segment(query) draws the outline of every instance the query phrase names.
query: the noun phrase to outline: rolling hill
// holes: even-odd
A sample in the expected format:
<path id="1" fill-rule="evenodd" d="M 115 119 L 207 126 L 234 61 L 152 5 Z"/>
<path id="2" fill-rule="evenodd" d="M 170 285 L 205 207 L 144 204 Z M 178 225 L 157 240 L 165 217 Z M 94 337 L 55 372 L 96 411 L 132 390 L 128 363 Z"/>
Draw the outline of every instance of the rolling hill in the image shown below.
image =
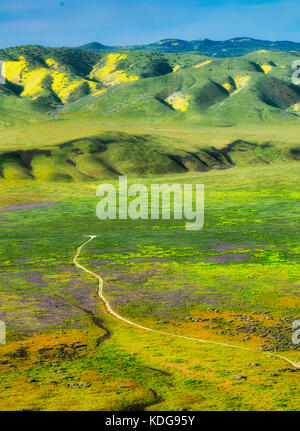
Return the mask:
<path id="1" fill-rule="evenodd" d="M 300 51 L 300 43 L 288 41 L 274 41 L 260 40 L 247 37 L 239 37 L 223 41 L 215 41 L 207 39 L 201 39 L 193 41 L 188 41 L 177 39 L 163 39 L 155 43 L 145 45 L 125 46 L 106 46 L 96 42 L 94 42 L 80 46 L 79 48 L 88 50 L 101 51 L 108 51 L 112 52 L 118 50 L 143 50 L 167 53 L 178 53 L 195 52 L 210 56 L 223 58 L 228 57 L 242 56 L 249 53 L 259 50 L 286 51 Z"/>
<path id="2" fill-rule="evenodd" d="M 228 168 L 240 164 L 270 163 L 275 158 L 297 159 L 298 150 L 294 144 L 283 151 L 267 139 L 258 141 L 255 135 L 249 139 L 235 133 L 236 129 L 263 127 L 276 125 L 285 131 L 300 124 L 300 87 L 292 83 L 292 63 L 300 58 L 300 52 L 275 52 L 262 49 L 240 57 L 228 58 L 217 58 L 195 53 L 167 53 L 138 50 L 109 52 L 64 48 L 50 48 L 38 46 L 25 46 L 0 50 L 0 58 L 3 62 L 2 73 L 7 83 L 0 85 L 0 105 L 2 114 L 0 120 L 0 136 L 3 150 L 0 155 L 0 175 L 7 179 L 36 179 L 56 181 L 88 180 L 124 174 L 133 175 L 146 175 Z M 205 140 L 201 144 L 183 139 L 184 144 L 180 144 L 176 134 L 166 139 L 167 130 L 170 126 L 179 132 L 183 128 L 197 131 L 201 136 L 201 128 L 221 128 L 226 136 L 226 128 L 233 130 L 230 139 L 224 141 L 217 150 Z M 146 134 L 146 130 L 159 128 L 163 131 Z M 85 126 L 89 120 L 94 127 Z M 33 144 L 34 133 L 37 143 Z"/>
<path id="3" fill-rule="evenodd" d="M 64 112 L 81 112 L 113 118 L 140 121 L 147 123 L 155 121 L 162 123 L 171 120 L 196 124 L 224 124 L 232 126 L 240 122 L 299 122 L 300 89 L 291 82 L 292 70 L 291 65 L 300 55 L 293 53 L 278 53 L 259 51 L 239 58 L 229 59 L 214 59 L 196 54 L 158 54 L 137 51 L 123 54 L 109 54 L 100 61 L 100 65 L 94 68 L 93 76 L 104 84 L 102 91 L 96 94 L 80 98 L 64 107 Z M 114 70 L 110 70 L 109 61 L 115 55 Z M 125 83 L 121 77 L 127 76 Z"/>
<path id="4" fill-rule="evenodd" d="M 67 112 L 86 112 L 98 115 L 127 117 L 128 120 L 141 118 L 146 122 L 155 120 L 164 121 L 169 118 L 179 117 L 183 121 L 201 122 L 205 119 L 210 122 L 221 120 L 232 122 L 241 121 L 296 121 L 299 108 L 300 96 L 300 88 L 291 83 L 293 61 L 299 60 L 300 53 L 279 53 L 262 50 L 241 57 L 225 59 L 213 58 L 197 54 L 166 54 L 145 51 L 117 52 L 108 54 L 69 48 L 20 47 L 0 51 L 0 57 L 4 64 L 2 73 L 6 79 L 6 85 L 1 86 L 1 102 L 4 109 L 10 105 L 9 100 L 15 97 L 16 105 L 24 105 L 24 111 L 54 112 L 58 109 Z"/>

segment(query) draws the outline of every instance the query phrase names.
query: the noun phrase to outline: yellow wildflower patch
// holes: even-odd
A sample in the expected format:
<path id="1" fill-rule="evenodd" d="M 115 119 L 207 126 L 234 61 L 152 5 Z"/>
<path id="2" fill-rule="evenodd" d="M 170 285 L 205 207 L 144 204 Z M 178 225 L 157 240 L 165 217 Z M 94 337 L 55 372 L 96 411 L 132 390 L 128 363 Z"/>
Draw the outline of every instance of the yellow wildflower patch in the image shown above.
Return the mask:
<path id="1" fill-rule="evenodd" d="M 222 84 L 223 89 L 224 88 L 229 92 L 231 89 L 232 88 L 230 84 L 228 83 L 224 83 L 226 84 Z"/>
<path id="2" fill-rule="evenodd" d="M 209 64 L 213 61 L 211 60 L 206 60 L 206 61 L 199 63 L 191 67 L 195 68 L 199 68 Z"/>
<path id="3" fill-rule="evenodd" d="M 181 93 L 173 93 L 173 94 L 169 96 L 166 100 L 167 104 L 168 103 L 176 110 L 183 112 L 187 111 L 187 110 L 189 106 L 189 96 L 186 96 Z"/>
<path id="4" fill-rule="evenodd" d="M 4 64 L 4 70 L 3 74 L 8 81 L 24 86 L 24 90 L 21 94 L 21 96 L 36 95 L 43 91 L 42 83 L 48 72 L 47 68 L 42 68 L 34 70 L 29 70 L 29 65 L 25 58 L 21 56 L 18 61 L 6 62 Z"/>
<path id="5" fill-rule="evenodd" d="M 71 95 L 74 91 L 75 90 L 82 85 L 83 81 L 73 81 L 67 87 L 63 89 L 59 92 L 58 93 L 59 98 L 63 101 L 61 102 L 66 102 Z"/>
<path id="6" fill-rule="evenodd" d="M 262 65 L 261 67 L 265 74 L 267 74 L 272 70 L 272 66 L 270 65 Z"/>
<path id="7" fill-rule="evenodd" d="M 32 70 L 29 70 L 28 63 L 24 57 L 19 57 L 19 61 L 10 61 L 4 63 L 3 74 L 7 80 L 24 86 L 24 90 L 21 94 L 21 96 L 35 96 L 45 91 L 42 85 L 44 80 L 47 76 L 51 76 L 53 80 L 52 89 L 63 102 L 66 102 L 74 90 L 75 90 L 84 82 L 88 82 L 92 91 L 97 89 L 97 83 L 91 82 L 87 80 L 71 80 L 67 74 L 45 68 L 40 68 Z M 58 63 L 51 59 L 46 60 L 46 62 L 49 66 L 54 67 L 59 66 Z"/>
<path id="8" fill-rule="evenodd" d="M 19 61 L 10 61 L 4 62 L 4 65 L 2 73 L 5 78 L 9 81 L 15 83 L 20 83 L 21 77 L 22 72 L 26 71 L 28 67 L 28 63 L 25 58 L 21 56 L 20 58 L 19 56 Z"/>
<path id="9" fill-rule="evenodd" d="M 115 54 L 110 54 L 106 57 L 106 61 L 105 65 L 99 68 L 96 64 L 89 77 L 96 79 L 100 81 L 104 84 L 110 86 L 116 85 L 120 83 L 134 81 L 140 78 L 137 76 L 130 76 L 122 70 L 116 71 L 117 63 L 122 60 L 127 58 L 127 54 L 122 54 L 119 53 Z"/>
<path id="10" fill-rule="evenodd" d="M 104 93 L 108 90 L 105 88 L 103 89 L 102 89 L 98 91 L 97 92 L 92 94 L 92 96 L 96 96 Z"/>
<path id="11" fill-rule="evenodd" d="M 242 76 L 235 78 L 235 82 L 237 89 L 240 89 L 246 86 L 248 83 L 250 79 L 250 77 L 248 76 Z"/>
<path id="12" fill-rule="evenodd" d="M 234 95 L 240 92 L 248 83 L 250 79 L 250 76 L 239 76 L 241 77 L 236 77 L 234 80 L 236 88 L 236 90 L 235 91 L 230 94 L 233 95 Z"/>
<path id="13" fill-rule="evenodd" d="M 117 71 L 113 73 L 111 78 L 112 78 L 110 82 L 112 82 L 112 85 L 114 85 L 118 83 L 134 81 L 139 79 L 139 77 L 137 76 L 131 76 L 127 75 L 124 71 Z"/>
<path id="14" fill-rule="evenodd" d="M 50 58 L 45 61 L 47 65 L 51 68 L 57 69 L 60 66 L 58 62 L 53 59 Z"/>
<path id="15" fill-rule="evenodd" d="M 173 68 L 173 72 L 175 72 L 181 68 L 181 66 L 179 65 L 175 65 Z"/>
<path id="16" fill-rule="evenodd" d="M 36 95 L 43 92 L 43 89 L 42 84 L 48 73 L 47 69 L 38 69 L 33 71 L 29 72 L 24 76 L 24 80 L 25 88 L 21 95 L 22 96 Z"/>
<path id="17" fill-rule="evenodd" d="M 83 84 L 86 80 L 77 80 L 71 81 L 67 75 L 63 73 L 58 72 L 54 72 L 50 75 L 53 77 L 53 81 L 52 88 L 54 92 L 58 95 L 62 102 L 66 102 L 74 91 Z"/>
<path id="18" fill-rule="evenodd" d="M 95 82 L 84 79 L 83 81 L 87 83 L 88 84 L 91 91 L 96 91 L 99 84 L 98 84 Z"/>
<path id="19" fill-rule="evenodd" d="M 115 54 L 110 54 L 107 56 L 106 63 L 109 65 L 115 64 L 121 60 L 127 58 L 127 54 L 122 54 L 119 53 Z"/>
<path id="20" fill-rule="evenodd" d="M 91 92 L 95 95 L 102 93 L 107 90 L 99 90 L 99 83 L 85 79 L 73 79 L 68 73 L 64 73 L 58 70 L 60 66 L 58 62 L 51 58 L 49 58 L 45 61 L 48 67 L 44 67 L 32 69 L 25 58 L 21 56 L 18 61 L 12 61 L 4 62 L 3 71 L 3 76 L 9 81 L 25 87 L 20 96 L 36 96 L 46 91 L 46 88 L 42 86 L 44 81 L 47 76 L 51 77 L 53 82 L 51 86 L 53 91 L 63 103 L 67 102 L 74 91 L 80 87 L 83 83 L 87 83 Z M 127 75 L 124 71 L 116 71 L 116 64 L 121 60 L 126 58 L 127 54 L 108 54 L 105 66 L 97 70 L 93 71 L 91 75 L 102 81 L 107 85 L 115 85 L 119 83 L 137 80 L 140 77 Z"/>

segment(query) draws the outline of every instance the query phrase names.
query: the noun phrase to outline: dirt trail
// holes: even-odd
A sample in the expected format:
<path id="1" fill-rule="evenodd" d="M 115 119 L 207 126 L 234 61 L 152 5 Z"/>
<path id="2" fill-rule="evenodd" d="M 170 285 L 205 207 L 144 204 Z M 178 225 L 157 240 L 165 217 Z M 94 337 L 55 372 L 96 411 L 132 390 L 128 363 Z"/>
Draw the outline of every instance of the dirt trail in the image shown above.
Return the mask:
<path id="1" fill-rule="evenodd" d="M 82 249 L 90 242 L 95 239 L 99 235 L 86 235 L 89 239 L 82 244 L 82 245 L 78 247 L 75 255 L 73 258 L 73 262 L 75 266 L 94 277 L 98 280 L 98 296 L 103 302 L 107 312 L 116 318 L 128 324 L 137 328 L 151 332 L 157 333 L 165 336 L 174 337 L 182 339 L 190 340 L 203 343 L 215 345 L 247 351 L 258 354 L 259 353 L 263 354 L 271 358 L 280 359 L 288 363 L 294 367 L 300 369 L 300 363 L 295 363 L 288 359 L 282 356 L 276 354 L 272 354 L 264 352 L 258 352 L 255 350 L 249 348 L 210 340 L 206 340 L 170 333 L 142 326 L 127 319 L 123 317 L 116 312 L 112 309 L 109 303 L 103 294 L 103 280 L 100 276 L 81 265 L 77 261 Z"/>

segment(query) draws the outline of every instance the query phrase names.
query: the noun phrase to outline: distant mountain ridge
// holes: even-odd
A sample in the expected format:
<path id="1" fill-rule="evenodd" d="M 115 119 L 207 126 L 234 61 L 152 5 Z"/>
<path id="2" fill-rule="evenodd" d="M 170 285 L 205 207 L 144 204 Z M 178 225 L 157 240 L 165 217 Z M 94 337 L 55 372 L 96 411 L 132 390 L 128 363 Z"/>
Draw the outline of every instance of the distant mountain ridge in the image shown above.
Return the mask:
<path id="1" fill-rule="evenodd" d="M 158 42 L 144 45 L 122 46 L 107 46 L 97 42 L 88 43 L 79 47 L 81 49 L 96 51 L 112 52 L 118 50 L 140 50 L 153 51 L 165 53 L 177 53 L 194 52 L 204 54 L 212 57 L 221 58 L 240 56 L 259 50 L 278 51 L 300 51 L 300 43 L 289 41 L 271 41 L 255 39 L 247 37 L 240 37 L 222 41 L 215 41 L 208 39 L 202 39 L 191 41 L 187 41 L 179 39 L 163 39 Z"/>

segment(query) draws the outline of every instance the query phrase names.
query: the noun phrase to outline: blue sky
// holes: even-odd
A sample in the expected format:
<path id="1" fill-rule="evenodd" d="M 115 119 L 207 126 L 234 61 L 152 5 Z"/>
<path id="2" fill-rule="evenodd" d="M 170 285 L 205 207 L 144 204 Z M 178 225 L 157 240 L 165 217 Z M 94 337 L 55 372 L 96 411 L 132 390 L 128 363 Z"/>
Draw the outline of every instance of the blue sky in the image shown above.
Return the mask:
<path id="1" fill-rule="evenodd" d="M 300 0 L 255 0 L 251 1 L 223 0 L 108 0 L 20 0 L 9 1 L 0 0 L 0 47 L 5 47 L 26 44 L 38 44 L 52 46 L 76 46 L 89 42 L 96 41 L 109 45 L 143 44 L 157 41 L 164 38 L 178 38 L 188 40 L 206 38 L 221 40 L 242 36 L 273 40 L 291 40 L 300 42 Z"/>

